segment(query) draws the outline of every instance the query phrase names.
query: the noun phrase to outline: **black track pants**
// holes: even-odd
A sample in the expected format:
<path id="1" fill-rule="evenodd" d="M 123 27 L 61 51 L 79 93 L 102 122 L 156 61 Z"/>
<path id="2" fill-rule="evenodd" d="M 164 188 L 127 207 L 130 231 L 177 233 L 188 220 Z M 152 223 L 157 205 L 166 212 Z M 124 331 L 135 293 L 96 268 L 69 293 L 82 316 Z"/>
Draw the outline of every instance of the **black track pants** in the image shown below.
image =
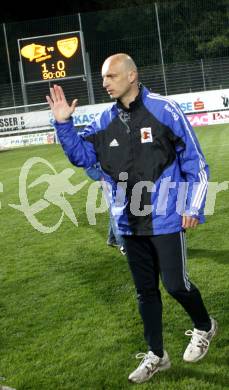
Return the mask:
<path id="1" fill-rule="evenodd" d="M 162 316 L 162 306 L 161 297 L 159 289 L 159 274 L 166 289 L 183 307 L 192 319 L 195 328 L 208 331 L 211 326 L 210 319 L 201 297 L 199 290 L 191 283 L 188 277 L 186 269 L 186 252 L 185 233 L 180 232 L 176 233 L 154 236 L 124 236 L 125 246 L 127 252 L 128 262 L 135 284 L 139 305 L 139 309 L 144 325 L 144 335 L 150 350 L 159 356 L 163 355 Z"/>

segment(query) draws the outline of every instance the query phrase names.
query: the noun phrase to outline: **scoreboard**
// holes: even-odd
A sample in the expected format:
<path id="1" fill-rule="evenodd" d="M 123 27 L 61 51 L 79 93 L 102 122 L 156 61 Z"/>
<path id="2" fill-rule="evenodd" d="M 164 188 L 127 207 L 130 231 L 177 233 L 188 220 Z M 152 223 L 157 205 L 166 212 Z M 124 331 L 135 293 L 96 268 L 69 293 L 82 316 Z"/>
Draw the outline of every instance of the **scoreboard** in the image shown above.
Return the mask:
<path id="1" fill-rule="evenodd" d="M 82 77 L 86 74 L 82 49 L 82 40 L 80 31 L 74 31 L 76 32 L 71 32 L 19 39 L 18 42 L 19 53 L 22 67 L 22 74 L 24 83 L 35 83 L 49 81 L 59 79 Z"/>

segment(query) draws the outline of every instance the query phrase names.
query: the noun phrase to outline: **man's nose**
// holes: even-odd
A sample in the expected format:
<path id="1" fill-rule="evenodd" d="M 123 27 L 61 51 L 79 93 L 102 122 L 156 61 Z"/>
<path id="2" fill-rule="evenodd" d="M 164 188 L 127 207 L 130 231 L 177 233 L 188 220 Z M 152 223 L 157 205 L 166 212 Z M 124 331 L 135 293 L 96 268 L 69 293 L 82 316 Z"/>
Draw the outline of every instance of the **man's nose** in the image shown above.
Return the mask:
<path id="1" fill-rule="evenodd" d="M 106 88 L 107 88 L 108 84 L 108 82 L 107 78 L 104 78 L 103 81 L 103 87 Z"/>

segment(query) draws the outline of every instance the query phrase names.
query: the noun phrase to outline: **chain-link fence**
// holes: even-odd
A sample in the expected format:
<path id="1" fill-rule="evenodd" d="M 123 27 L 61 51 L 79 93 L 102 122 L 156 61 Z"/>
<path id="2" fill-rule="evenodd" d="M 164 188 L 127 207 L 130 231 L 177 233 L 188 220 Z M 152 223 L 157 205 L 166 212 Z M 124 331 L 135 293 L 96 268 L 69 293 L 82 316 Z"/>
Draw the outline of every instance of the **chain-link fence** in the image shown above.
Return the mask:
<path id="1" fill-rule="evenodd" d="M 155 92 L 168 95 L 181 93 L 224 88 L 229 88 L 229 46 L 228 29 L 229 1 L 179 1 L 167 3 L 156 3 L 146 6 L 111 11 L 81 14 L 82 28 L 84 35 L 86 51 L 90 60 L 92 85 L 96 104 L 110 100 L 103 90 L 100 72 L 101 65 L 106 57 L 117 52 L 126 52 L 134 58 L 139 68 L 139 77 L 143 84 Z M 1 92 L 0 107 L 11 107 L 25 104 L 25 98 L 22 92 L 23 88 L 26 93 L 26 103 L 31 104 L 45 103 L 45 96 L 49 91 L 50 82 L 22 85 L 20 78 L 17 39 L 53 34 L 63 33 L 80 29 L 79 14 L 68 16 L 16 23 L 3 24 L 0 29 L 1 56 L 0 61 L 0 80 Z M 88 104 L 88 93 L 85 78 L 57 80 L 59 84 L 63 86 L 69 100 L 77 97 L 80 105 Z"/>

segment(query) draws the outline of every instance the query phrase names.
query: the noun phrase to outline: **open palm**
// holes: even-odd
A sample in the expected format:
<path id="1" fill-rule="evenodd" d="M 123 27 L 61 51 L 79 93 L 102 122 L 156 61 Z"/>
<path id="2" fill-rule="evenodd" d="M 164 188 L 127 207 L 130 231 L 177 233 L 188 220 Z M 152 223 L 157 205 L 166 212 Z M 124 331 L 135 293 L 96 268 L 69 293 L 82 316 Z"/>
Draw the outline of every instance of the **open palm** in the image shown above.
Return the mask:
<path id="1" fill-rule="evenodd" d="M 62 87 L 58 86 L 59 85 L 54 85 L 54 86 L 50 88 L 50 96 L 46 96 L 47 101 L 49 104 L 55 118 L 57 122 L 65 122 L 69 120 L 71 115 L 74 111 L 77 104 L 77 99 L 74 99 L 71 105 L 69 105 L 65 97 Z"/>

